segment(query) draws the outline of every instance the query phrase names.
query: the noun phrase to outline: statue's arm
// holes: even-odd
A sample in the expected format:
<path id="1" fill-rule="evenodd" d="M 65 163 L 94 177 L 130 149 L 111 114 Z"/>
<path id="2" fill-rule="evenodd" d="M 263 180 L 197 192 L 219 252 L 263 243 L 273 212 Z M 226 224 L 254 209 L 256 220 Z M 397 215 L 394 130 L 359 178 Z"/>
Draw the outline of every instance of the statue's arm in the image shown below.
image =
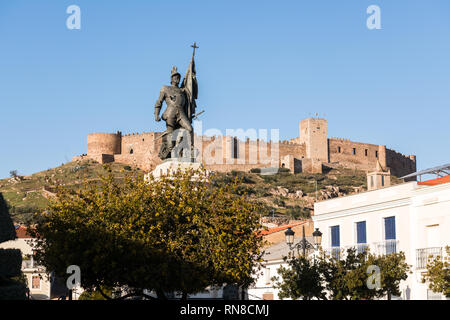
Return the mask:
<path id="1" fill-rule="evenodd" d="M 155 104 L 155 119 L 156 121 L 160 121 L 161 120 L 159 116 L 161 108 L 162 108 L 163 101 L 165 100 L 165 92 L 164 88 L 162 88 L 160 94 L 160 95 Z"/>

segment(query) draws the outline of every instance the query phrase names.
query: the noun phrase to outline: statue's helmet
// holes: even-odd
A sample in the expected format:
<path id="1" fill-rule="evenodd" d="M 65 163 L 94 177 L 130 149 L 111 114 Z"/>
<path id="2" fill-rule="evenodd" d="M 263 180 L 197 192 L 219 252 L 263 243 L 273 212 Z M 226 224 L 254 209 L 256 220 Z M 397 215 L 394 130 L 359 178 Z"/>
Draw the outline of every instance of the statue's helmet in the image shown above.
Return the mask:
<path id="1" fill-rule="evenodd" d="M 172 78 L 176 75 L 178 75 L 181 79 L 181 75 L 177 72 L 177 68 L 178 67 L 174 66 L 171 71 L 171 78 Z"/>

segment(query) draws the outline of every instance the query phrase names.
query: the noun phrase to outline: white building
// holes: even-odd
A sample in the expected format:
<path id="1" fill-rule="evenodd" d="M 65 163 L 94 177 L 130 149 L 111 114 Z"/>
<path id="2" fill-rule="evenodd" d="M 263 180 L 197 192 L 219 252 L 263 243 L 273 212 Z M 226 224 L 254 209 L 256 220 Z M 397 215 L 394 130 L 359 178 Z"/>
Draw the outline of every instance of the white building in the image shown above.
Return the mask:
<path id="1" fill-rule="evenodd" d="M 316 203 L 313 218 L 315 228 L 319 228 L 323 234 L 322 247 L 329 250 L 337 250 L 353 246 L 362 249 L 366 246 L 370 247 L 371 251 L 380 254 L 401 251 L 405 253 L 407 262 L 411 267 L 412 272 L 406 281 L 401 282 L 401 299 L 409 300 L 444 299 L 441 295 L 428 290 L 428 285 L 421 282 L 422 275 L 425 271 L 427 259 L 430 255 L 441 255 L 445 253 L 445 246 L 450 244 L 450 176 L 426 182 L 411 182 L 339 198 L 324 201 Z"/>
<path id="2" fill-rule="evenodd" d="M 278 243 L 266 248 L 263 258 L 262 269 L 256 272 L 256 281 L 247 291 L 249 300 L 279 300 L 279 289 L 274 288 L 274 284 L 273 277 L 279 277 L 279 280 L 282 280 L 278 273 L 278 269 L 282 266 L 286 268 L 289 267 L 287 262 L 283 260 L 283 257 L 287 256 L 291 250 L 285 241 L 282 241 Z M 301 238 L 302 238 L 300 234 L 296 234 L 297 236 L 294 241 L 296 243 L 300 242 Z M 306 237 L 307 242 L 313 243 L 313 237 Z M 308 251 L 307 254 L 310 255 L 313 251 Z M 293 252 L 297 255 L 296 251 Z"/>
<path id="3" fill-rule="evenodd" d="M 67 289 L 64 284 L 58 283 L 45 268 L 36 263 L 34 259 L 33 244 L 34 240 L 28 232 L 26 227 L 20 225 L 16 227 L 16 239 L 0 243 L 0 248 L 7 249 L 19 249 L 22 254 L 22 272 L 26 278 L 29 291 L 30 299 L 35 300 L 41 300 L 58 299 L 59 297 L 67 294 Z M 72 296 L 75 301 L 83 291 L 79 286 L 73 290 Z"/>

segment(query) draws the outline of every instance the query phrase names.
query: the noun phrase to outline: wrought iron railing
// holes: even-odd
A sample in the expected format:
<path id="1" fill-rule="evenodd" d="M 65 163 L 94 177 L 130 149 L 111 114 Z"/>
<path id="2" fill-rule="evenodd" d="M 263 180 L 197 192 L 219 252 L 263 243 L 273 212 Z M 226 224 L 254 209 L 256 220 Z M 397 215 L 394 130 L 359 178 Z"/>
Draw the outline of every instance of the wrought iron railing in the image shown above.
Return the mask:
<path id="1" fill-rule="evenodd" d="M 383 255 L 388 254 L 397 253 L 398 247 L 398 240 L 384 240 L 386 241 L 379 242 L 375 244 L 376 246 L 375 245 L 378 254 L 382 254 Z"/>
<path id="2" fill-rule="evenodd" d="M 442 247 L 432 247 L 428 248 L 416 249 L 416 269 L 426 269 L 427 264 L 429 260 L 438 257 L 438 256 L 442 258 Z"/>
<path id="3" fill-rule="evenodd" d="M 364 253 L 368 248 L 369 247 L 368 244 L 364 243 L 360 243 L 356 245 L 356 246 L 357 253 Z"/>

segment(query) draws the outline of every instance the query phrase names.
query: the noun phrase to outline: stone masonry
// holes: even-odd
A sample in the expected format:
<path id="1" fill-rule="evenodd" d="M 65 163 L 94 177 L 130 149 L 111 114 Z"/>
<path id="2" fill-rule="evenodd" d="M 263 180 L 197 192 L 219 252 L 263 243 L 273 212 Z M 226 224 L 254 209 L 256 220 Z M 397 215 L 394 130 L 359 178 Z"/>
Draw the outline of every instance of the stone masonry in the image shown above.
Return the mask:
<path id="1" fill-rule="evenodd" d="M 371 172 L 376 170 L 377 162 L 385 169 L 390 169 L 392 175 L 400 177 L 416 171 L 416 157 L 412 155 L 404 155 L 389 149 L 384 145 L 377 145 L 352 141 L 340 138 L 328 138 L 327 133 L 327 120 L 318 118 L 309 118 L 299 122 L 299 137 L 286 141 L 275 142 L 271 141 L 253 140 L 227 136 L 194 136 L 195 147 L 201 151 L 197 159 L 208 170 L 226 172 L 233 170 L 242 171 L 248 171 L 254 168 L 287 168 L 294 173 L 303 172 L 320 173 L 327 164 L 334 165 Z M 87 155 L 77 156 L 72 160 L 92 159 L 100 163 L 116 162 L 136 166 L 146 171 L 152 171 L 162 161 L 157 157 L 161 143 L 160 132 L 148 132 L 123 135 L 118 133 L 92 133 L 87 136 Z"/>

